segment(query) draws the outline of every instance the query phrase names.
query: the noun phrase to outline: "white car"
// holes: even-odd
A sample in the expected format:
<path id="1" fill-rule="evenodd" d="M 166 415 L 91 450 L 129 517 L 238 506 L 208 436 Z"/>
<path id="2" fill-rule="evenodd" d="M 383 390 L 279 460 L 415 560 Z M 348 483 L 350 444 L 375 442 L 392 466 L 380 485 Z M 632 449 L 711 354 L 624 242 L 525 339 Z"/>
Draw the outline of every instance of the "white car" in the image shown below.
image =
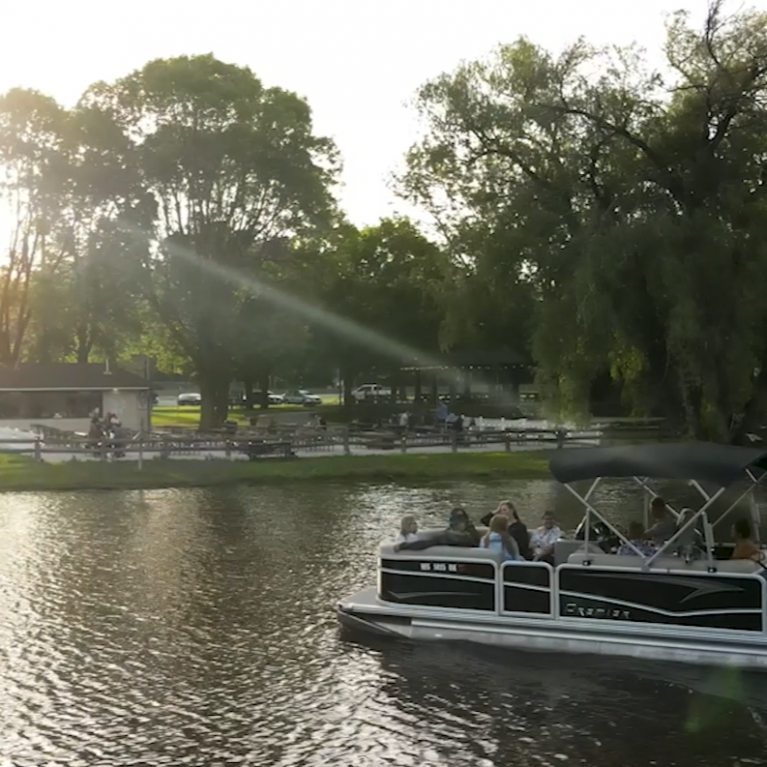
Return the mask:
<path id="1" fill-rule="evenodd" d="M 358 401 L 371 400 L 390 398 L 392 393 L 390 388 L 375 384 L 366 384 L 359 387 L 352 392 L 353 397 Z"/>
<path id="2" fill-rule="evenodd" d="M 201 395 L 198 393 L 186 393 L 182 394 L 179 394 L 177 398 L 177 406 L 199 406 L 201 403 Z"/>
<path id="3" fill-rule="evenodd" d="M 296 390 L 292 391 L 289 391 L 282 395 L 282 403 L 309 406 L 321 405 L 323 400 L 317 395 L 313 394 L 306 390 Z"/>

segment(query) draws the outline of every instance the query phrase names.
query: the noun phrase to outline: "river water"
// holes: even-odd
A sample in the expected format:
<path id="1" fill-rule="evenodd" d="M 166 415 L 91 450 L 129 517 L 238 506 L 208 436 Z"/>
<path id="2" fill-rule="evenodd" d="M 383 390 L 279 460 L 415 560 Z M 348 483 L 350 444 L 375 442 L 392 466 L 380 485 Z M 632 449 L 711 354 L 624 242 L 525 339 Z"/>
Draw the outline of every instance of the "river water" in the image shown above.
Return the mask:
<path id="1" fill-rule="evenodd" d="M 339 634 L 331 606 L 335 600 L 374 582 L 376 543 L 396 530 L 402 513 L 415 513 L 423 525 L 440 524 L 451 504 L 462 503 L 477 515 L 511 495 L 532 523 L 545 508 L 556 508 L 564 526 L 573 527 L 580 517 L 573 503 L 552 483 L 539 481 L 432 488 L 341 486 L 56 494 L 8 494 L 0 496 L 0 765 L 61 765 L 89 767 L 136 765 L 420 766 L 476 767 L 581 764 L 598 767 L 767 765 L 767 692 L 763 678 L 737 672 L 601 659 L 506 652 L 478 647 L 375 642 Z M 612 485 L 603 496 L 624 520 L 638 512 L 639 496 L 627 485 Z"/>

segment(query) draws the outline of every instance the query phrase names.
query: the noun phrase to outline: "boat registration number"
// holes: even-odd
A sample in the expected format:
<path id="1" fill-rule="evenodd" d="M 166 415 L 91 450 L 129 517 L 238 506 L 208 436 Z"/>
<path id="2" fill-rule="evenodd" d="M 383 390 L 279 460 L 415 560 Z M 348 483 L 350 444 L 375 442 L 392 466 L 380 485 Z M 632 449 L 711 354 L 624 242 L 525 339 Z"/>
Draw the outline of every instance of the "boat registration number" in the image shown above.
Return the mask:
<path id="1" fill-rule="evenodd" d="M 427 562 L 428 563 L 421 563 L 420 566 L 421 571 L 432 572 L 459 572 L 459 565 L 453 564 L 435 562 L 431 563 Z"/>

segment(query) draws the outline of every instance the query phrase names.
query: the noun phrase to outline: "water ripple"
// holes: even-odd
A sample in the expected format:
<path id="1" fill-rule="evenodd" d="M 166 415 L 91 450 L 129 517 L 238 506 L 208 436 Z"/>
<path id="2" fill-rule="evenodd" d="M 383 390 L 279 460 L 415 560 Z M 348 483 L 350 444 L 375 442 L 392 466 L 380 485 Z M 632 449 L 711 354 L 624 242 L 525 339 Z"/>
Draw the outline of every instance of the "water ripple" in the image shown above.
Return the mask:
<path id="1" fill-rule="evenodd" d="M 95 767 L 138 765 L 277 765 L 281 767 L 378 767 L 548 765 L 718 767 L 767 764 L 766 697 L 757 681 L 740 673 L 507 653 L 482 648 L 381 642 L 340 637 L 330 606 L 334 600 L 373 581 L 375 543 L 395 528 L 402 513 L 415 513 L 424 524 L 439 523 L 447 506 L 457 502 L 482 510 L 511 494 L 531 518 L 553 503 L 558 491 L 547 483 L 511 483 L 501 488 L 467 485 L 425 490 L 394 487 L 180 491 L 1 496 L 0 514 L 0 765 Z M 607 487 L 629 515 L 637 512 L 639 497 L 631 490 Z M 564 511 L 566 524 L 578 523 Z"/>

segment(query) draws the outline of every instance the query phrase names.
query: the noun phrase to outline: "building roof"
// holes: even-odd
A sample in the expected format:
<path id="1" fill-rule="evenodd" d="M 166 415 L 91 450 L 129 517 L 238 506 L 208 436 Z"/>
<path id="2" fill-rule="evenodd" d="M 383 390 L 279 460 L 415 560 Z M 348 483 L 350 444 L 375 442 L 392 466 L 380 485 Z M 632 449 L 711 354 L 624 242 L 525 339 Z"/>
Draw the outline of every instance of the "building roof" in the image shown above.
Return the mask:
<path id="1" fill-rule="evenodd" d="M 494 350 L 459 350 L 432 356 L 427 359 L 414 358 L 407 362 L 407 369 L 429 370 L 453 368 L 485 368 L 489 369 L 515 367 L 522 367 L 530 365 L 530 361 L 520 354 L 509 348 L 498 348 Z"/>
<path id="2" fill-rule="evenodd" d="M 146 390 L 150 388 L 148 381 L 137 375 L 112 364 L 98 363 L 23 363 L 14 367 L 0 366 L 0 391 L 68 391 L 125 389 Z"/>

